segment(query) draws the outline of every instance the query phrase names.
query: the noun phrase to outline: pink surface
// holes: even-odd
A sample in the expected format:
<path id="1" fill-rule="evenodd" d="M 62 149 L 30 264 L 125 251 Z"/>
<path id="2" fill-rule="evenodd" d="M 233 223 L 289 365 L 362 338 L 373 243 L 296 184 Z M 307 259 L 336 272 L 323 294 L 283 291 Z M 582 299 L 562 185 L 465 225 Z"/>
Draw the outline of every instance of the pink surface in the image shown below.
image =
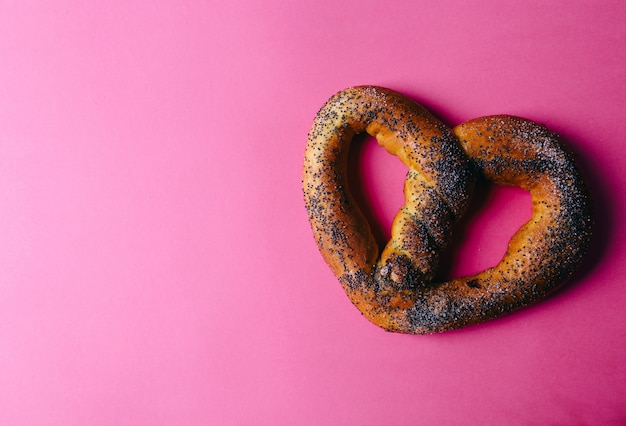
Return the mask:
<path id="1" fill-rule="evenodd" d="M 626 49 L 625 2 L 506 2 L 496 1 L 454 2 L 233 2 L 222 4 L 201 1 L 19 2 L 0 0 L 0 236 L 0 424 L 5 425 L 222 425 L 597 424 L 626 424 L 625 196 L 623 119 L 626 115 Z M 363 319 L 350 303 L 316 249 L 301 199 L 300 174 L 306 136 L 315 112 L 333 92 L 355 84 L 378 84 L 402 91 L 431 108 L 450 125 L 485 114 L 506 113 L 534 119 L 563 134 L 581 160 L 594 192 L 598 226 L 589 260 L 572 283 L 545 302 L 502 319 L 459 331 L 429 337 L 387 334 Z M 519 189 L 484 191 L 455 244 L 447 275 L 473 273 L 498 261 L 512 232 L 530 215 L 529 197 Z M 365 185 L 364 196 L 383 236 L 402 200 L 403 165 L 366 139 L 354 164 Z"/>

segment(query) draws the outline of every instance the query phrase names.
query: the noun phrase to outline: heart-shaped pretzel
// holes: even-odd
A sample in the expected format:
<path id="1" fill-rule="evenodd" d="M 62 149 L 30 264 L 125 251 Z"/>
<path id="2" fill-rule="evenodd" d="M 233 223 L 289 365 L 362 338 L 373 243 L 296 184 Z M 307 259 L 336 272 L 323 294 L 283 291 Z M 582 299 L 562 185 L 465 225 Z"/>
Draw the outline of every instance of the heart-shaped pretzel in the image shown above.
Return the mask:
<path id="1" fill-rule="evenodd" d="M 422 106 L 391 90 L 378 87 L 366 86 L 346 89 L 332 96 L 318 113 L 308 137 L 303 172 L 303 187 L 306 208 L 318 247 L 352 302 L 369 320 L 388 331 L 421 334 L 450 330 L 494 318 L 540 299 L 570 276 L 581 261 L 589 244 L 592 224 L 588 191 L 571 155 L 562 147 L 556 135 L 534 122 L 511 116 L 482 117 L 449 129 Z M 453 226 L 468 206 L 477 171 L 496 184 L 518 186 L 532 193 L 532 218 L 514 234 L 500 263 L 476 275 L 443 282 L 433 281 L 440 255 L 446 245 Z M 397 156 L 409 168 L 404 187 L 406 202 L 393 221 L 390 241 L 380 250 L 364 217 L 349 191 L 347 179 L 347 159 L 350 143 L 354 135 L 363 132 L 370 134 L 389 152 Z"/>

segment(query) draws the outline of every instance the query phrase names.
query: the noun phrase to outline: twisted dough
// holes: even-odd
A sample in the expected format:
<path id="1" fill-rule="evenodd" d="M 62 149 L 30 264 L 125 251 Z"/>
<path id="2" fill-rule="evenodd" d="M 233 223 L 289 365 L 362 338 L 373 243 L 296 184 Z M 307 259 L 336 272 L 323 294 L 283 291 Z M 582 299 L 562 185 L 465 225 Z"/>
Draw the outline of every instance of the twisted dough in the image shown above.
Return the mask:
<path id="1" fill-rule="evenodd" d="M 450 130 L 423 107 L 388 89 L 368 86 L 351 88 L 335 94 L 318 113 L 308 137 L 303 173 L 305 204 L 318 247 L 354 305 L 372 322 L 389 331 L 418 334 L 446 331 L 493 318 L 539 299 L 571 275 L 586 251 L 591 233 L 590 205 L 586 188 L 572 158 L 561 146 L 556 135 L 536 123 L 516 117 L 500 116 L 477 118 Z M 440 254 L 445 247 L 452 227 L 468 206 L 476 170 L 497 184 L 519 186 L 531 192 L 533 203 L 532 218 L 514 234 L 501 263 L 476 275 L 438 283 L 433 281 Z M 382 250 L 378 248 L 369 226 L 349 192 L 346 173 L 349 145 L 354 135 L 362 131 L 374 136 L 379 144 L 398 157 L 409 168 L 404 187 L 406 202 L 393 221 L 390 241 Z"/>

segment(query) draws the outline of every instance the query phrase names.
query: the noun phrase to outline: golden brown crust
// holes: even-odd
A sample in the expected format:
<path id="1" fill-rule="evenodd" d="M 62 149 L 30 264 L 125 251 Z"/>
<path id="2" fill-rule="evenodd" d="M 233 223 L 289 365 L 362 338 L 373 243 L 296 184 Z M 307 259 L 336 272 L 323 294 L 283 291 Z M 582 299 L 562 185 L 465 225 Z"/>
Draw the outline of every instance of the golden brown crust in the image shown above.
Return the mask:
<path id="1" fill-rule="evenodd" d="M 365 86 L 347 89 L 333 96 L 318 113 L 308 138 L 303 174 L 305 203 L 316 241 L 324 258 L 340 281 L 350 299 L 368 319 L 387 330 L 408 333 L 429 333 L 458 328 L 492 318 L 537 300 L 568 277 L 581 260 L 589 241 L 591 226 L 588 196 L 583 181 L 570 156 L 562 148 L 555 135 L 533 122 L 509 116 L 485 117 L 462 124 L 451 131 L 423 107 L 395 92 L 380 87 Z M 439 256 L 445 246 L 453 224 L 463 213 L 468 203 L 474 181 L 474 169 L 498 184 L 521 186 L 531 192 L 533 203 L 533 217 L 511 239 L 507 252 L 499 264 L 477 275 L 440 283 L 433 282 Z M 391 240 L 380 252 L 368 225 L 351 195 L 347 183 L 347 156 L 352 136 L 365 131 L 375 137 L 381 146 L 400 158 L 409 169 L 404 188 L 406 202 L 392 223 Z"/>

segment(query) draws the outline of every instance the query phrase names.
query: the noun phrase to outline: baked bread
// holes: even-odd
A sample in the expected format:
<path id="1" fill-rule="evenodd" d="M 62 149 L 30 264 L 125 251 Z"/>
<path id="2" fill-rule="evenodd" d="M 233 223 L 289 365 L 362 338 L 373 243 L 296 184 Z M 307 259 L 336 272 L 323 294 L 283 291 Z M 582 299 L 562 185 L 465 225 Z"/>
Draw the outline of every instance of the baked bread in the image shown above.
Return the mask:
<path id="1" fill-rule="evenodd" d="M 534 122 L 511 116 L 478 117 L 451 130 L 422 106 L 400 94 L 380 87 L 363 86 L 346 89 L 334 95 L 318 112 L 308 138 L 303 171 L 303 188 L 306 207 L 318 247 L 350 299 L 366 318 L 388 331 L 418 334 L 446 331 L 494 318 L 540 299 L 570 276 L 586 252 L 591 234 L 591 218 L 588 191 L 571 155 L 564 149 L 556 135 Z M 434 279 L 440 256 L 447 244 L 454 224 L 463 214 L 469 202 L 477 173 L 498 184 L 519 186 L 531 192 L 533 203 L 532 218 L 513 235 L 503 260 L 497 265 L 473 276 L 438 283 Z M 347 159 L 350 143 L 354 135 L 363 132 L 370 134 L 389 152 L 397 156 L 409 168 L 404 187 L 406 202 L 393 221 L 390 240 L 385 247 L 379 248 L 365 219 L 349 190 L 347 179 Z"/>

